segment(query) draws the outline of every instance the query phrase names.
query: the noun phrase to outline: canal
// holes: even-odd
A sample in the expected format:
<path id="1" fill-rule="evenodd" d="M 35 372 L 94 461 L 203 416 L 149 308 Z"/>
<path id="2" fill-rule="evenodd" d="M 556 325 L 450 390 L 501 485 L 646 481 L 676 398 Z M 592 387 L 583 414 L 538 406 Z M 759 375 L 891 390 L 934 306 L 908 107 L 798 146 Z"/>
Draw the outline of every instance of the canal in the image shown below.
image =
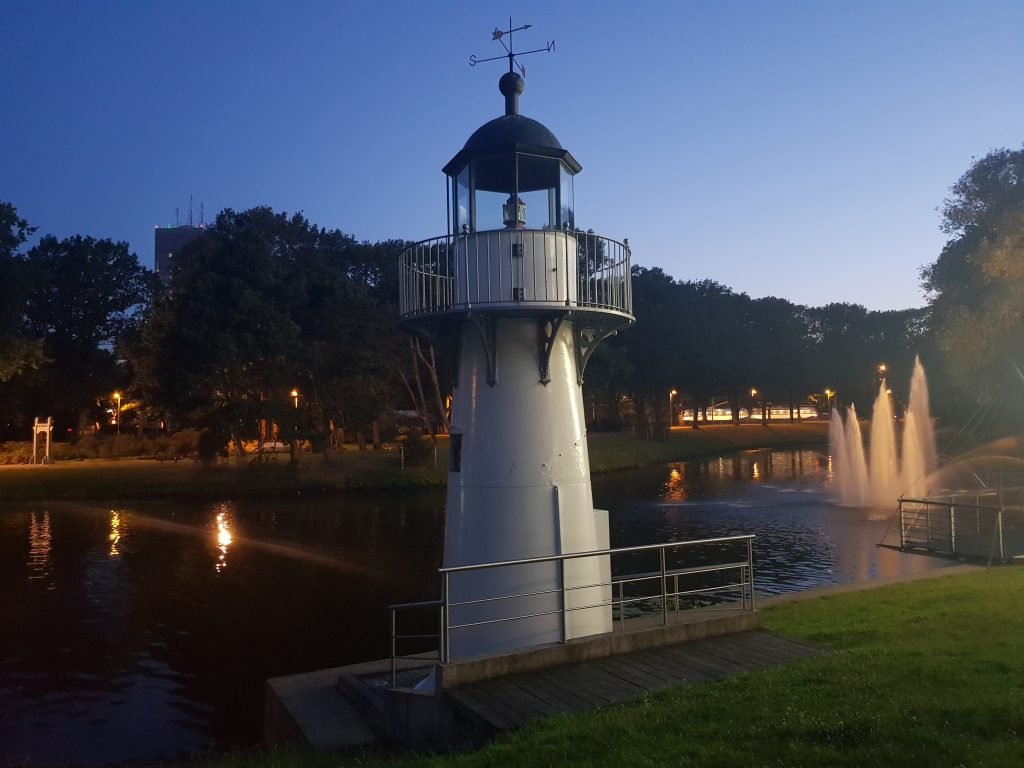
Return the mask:
<path id="1" fill-rule="evenodd" d="M 163 759 L 257 743 L 261 735 L 264 680 L 268 677 L 384 657 L 387 647 L 387 604 L 436 598 L 443 532 L 443 490 L 398 493 L 357 493 L 325 500 L 119 504 L 115 505 L 33 504 L 0 507 L 0 764 L 100 764 Z M 876 548 L 890 526 L 884 512 L 836 507 L 830 503 L 828 457 L 815 450 L 764 450 L 598 476 L 594 480 L 595 506 L 611 510 L 612 546 L 755 533 L 755 581 L 759 593 L 776 594 L 826 585 L 911 574 L 945 565 L 940 561 Z"/>

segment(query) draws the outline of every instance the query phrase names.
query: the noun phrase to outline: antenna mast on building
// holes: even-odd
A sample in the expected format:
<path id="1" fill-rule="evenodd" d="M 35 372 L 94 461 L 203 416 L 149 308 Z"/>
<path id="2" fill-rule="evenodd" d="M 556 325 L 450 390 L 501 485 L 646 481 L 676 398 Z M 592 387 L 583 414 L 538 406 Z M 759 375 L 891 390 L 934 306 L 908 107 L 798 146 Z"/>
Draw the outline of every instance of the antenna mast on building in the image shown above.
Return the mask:
<path id="1" fill-rule="evenodd" d="M 194 197 L 193 193 L 190 193 L 189 213 L 188 222 L 188 226 L 191 227 L 193 226 L 193 197 Z"/>

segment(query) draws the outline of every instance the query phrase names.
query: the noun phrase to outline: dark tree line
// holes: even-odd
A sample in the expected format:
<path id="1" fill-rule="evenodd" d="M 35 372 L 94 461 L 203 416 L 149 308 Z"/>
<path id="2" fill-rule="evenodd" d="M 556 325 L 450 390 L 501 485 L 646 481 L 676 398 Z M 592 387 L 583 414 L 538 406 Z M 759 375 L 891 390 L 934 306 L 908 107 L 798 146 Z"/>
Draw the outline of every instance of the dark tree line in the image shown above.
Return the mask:
<path id="1" fill-rule="evenodd" d="M 33 417 L 56 416 L 59 437 L 109 425 L 112 391 L 123 391 L 131 427 L 205 427 L 225 442 L 264 435 L 269 424 L 279 425 L 282 439 L 306 438 L 319 448 L 341 439 L 377 440 L 396 411 L 412 412 L 423 431 L 444 430 L 453 376 L 452 364 L 423 341 L 410 338 L 397 327 L 397 258 L 404 241 L 367 242 L 264 207 L 241 212 L 227 210 L 179 256 L 169 284 L 160 285 L 123 243 L 77 236 L 60 240 L 48 235 L 26 250 L 34 231 L 10 203 L 0 203 L 0 438 L 24 440 Z M 636 326 L 601 344 L 586 370 L 584 392 L 591 426 L 650 426 L 653 435 L 668 423 L 671 408 L 699 411 L 724 402 L 736 416 L 741 409 L 854 403 L 865 413 L 877 389 L 876 365 L 885 361 L 897 400 L 903 399 L 915 355 L 921 355 L 950 417 L 987 402 L 1009 402 L 999 428 L 1020 428 L 1024 386 L 1024 149 L 998 150 L 977 161 L 953 187 L 943 209 L 944 229 L 951 237 L 935 262 L 921 271 L 931 302 L 923 309 L 878 312 L 850 303 L 807 308 L 776 297 L 754 299 L 711 280 L 679 281 L 658 268 L 632 267 Z"/>
<path id="2" fill-rule="evenodd" d="M 587 392 L 592 402 L 591 413 L 602 412 L 613 425 L 623 419 L 622 403 L 634 410 L 637 424 L 664 427 L 668 422 L 670 402 L 677 409 L 696 410 L 703 415 L 712 403 L 726 404 L 737 419 L 741 409 L 767 410 L 768 404 L 789 408 L 796 419 L 798 406 L 811 402 L 824 409 L 830 399 L 823 394 L 830 389 L 843 403 L 855 402 L 862 410 L 873 398 L 877 387 L 876 366 L 883 361 L 894 371 L 893 384 L 909 377 L 915 353 L 927 354 L 926 309 L 872 312 L 859 305 L 834 303 L 823 307 L 804 307 L 776 297 L 753 299 L 712 281 L 676 281 L 658 268 L 633 267 L 633 289 L 636 326 L 614 338 L 596 354 L 587 373 Z"/>

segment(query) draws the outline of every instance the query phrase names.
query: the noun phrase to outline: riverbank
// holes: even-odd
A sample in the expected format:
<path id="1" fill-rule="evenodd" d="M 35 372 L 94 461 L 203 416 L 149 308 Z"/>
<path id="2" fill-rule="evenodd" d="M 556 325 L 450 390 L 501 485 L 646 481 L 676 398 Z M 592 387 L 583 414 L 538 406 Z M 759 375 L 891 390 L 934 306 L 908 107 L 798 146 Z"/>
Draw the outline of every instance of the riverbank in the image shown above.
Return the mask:
<path id="1" fill-rule="evenodd" d="M 722 682 L 682 687 L 594 713 L 559 717 L 530 726 L 480 750 L 458 755 L 398 756 L 385 753 L 318 754 L 300 751 L 242 753 L 211 760 L 205 768 L 323 768 L 342 766 L 422 768 L 471 768 L 482 766 L 578 765 L 582 766 L 687 765 L 714 768 L 740 765 L 817 766 L 881 766 L 915 768 L 922 765 L 1013 766 L 1024 762 L 1024 745 L 1020 731 L 1024 716 L 1024 657 L 1019 652 L 1019 639 L 1024 631 L 1024 568 L 1011 566 L 778 604 L 764 609 L 765 627 L 830 649 L 824 657 L 743 675 Z"/>
<path id="2" fill-rule="evenodd" d="M 441 439 L 435 451 L 428 451 L 418 466 L 404 465 L 400 451 L 349 451 L 333 454 L 328 462 L 319 455 L 304 454 L 298 465 L 289 465 L 287 454 L 275 454 L 260 462 L 250 458 L 223 460 L 207 468 L 194 461 L 159 461 L 151 459 L 89 460 L 60 462 L 47 466 L 0 466 L 0 502 L 72 500 L 82 501 L 191 498 L 196 499 L 320 496 L 365 489 L 384 490 L 442 487 L 447 480 L 447 440 Z M 715 425 L 696 430 L 675 427 L 664 441 L 639 440 L 622 433 L 595 433 L 589 436 L 591 470 L 600 473 L 749 449 L 822 445 L 827 442 L 828 423 L 823 421 L 772 425 Z"/>

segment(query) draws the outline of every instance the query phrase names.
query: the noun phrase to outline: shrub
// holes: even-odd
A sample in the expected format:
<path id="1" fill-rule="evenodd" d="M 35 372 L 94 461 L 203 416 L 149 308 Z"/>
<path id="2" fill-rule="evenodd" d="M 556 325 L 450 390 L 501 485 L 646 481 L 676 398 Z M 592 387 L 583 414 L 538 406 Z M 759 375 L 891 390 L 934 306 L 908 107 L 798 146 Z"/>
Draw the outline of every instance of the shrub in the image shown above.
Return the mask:
<path id="1" fill-rule="evenodd" d="M 418 466 L 426 464 L 433 455 L 433 450 L 434 446 L 429 437 L 424 437 L 419 429 L 410 429 L 404 444 L 406 466 Z"/>
<path id="2" fill-rule="evenodd" d="M 217 429 L 208 427 L 198 432 L 197 449 L 198 457 L 203 466 L 210 466 L 216 459 L 219 454 L 225 453 L 230 435 Z"/>

